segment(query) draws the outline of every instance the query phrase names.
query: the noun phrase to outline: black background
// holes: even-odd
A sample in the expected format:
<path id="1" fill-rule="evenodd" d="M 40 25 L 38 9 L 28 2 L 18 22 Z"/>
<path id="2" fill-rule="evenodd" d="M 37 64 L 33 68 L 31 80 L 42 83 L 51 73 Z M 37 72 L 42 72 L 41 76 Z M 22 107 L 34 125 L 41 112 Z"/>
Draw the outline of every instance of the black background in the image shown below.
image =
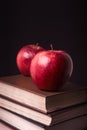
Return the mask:
<path id="1" fill-rule="evenodd" d="M 18 51 L 22 46 L 31 42 L 37 43 L 38 42 L 39 44 L 47 49 L 50 49 L 50 44 L 53 44 L 53 48 L 56 49 L 62 49 L 67 51 L 71 56 L 73 60 L 74 65 L 74 69 L 70 80 L 73 82 L 83 85 L 87 85 L 87 75 L 86 77 L 87 71 L 87 52 L 86 45 L 87 41 L 86 24 L 86 5 L 85 1 L 79 1 L 63 0 L 59 0 L 56 2 L 58 3 L 49 1 L 48 3 L 44 1 L 36 2 L 38 1 L 34 1 L 30 2 L 29 0 L 22 1 L 24 0 L 18 1 L 14 0 L 16 1 L 8 1 L 10 2 L 3 1 L 3 3 L 1 3 L 1 19 L 0 17 L 1 26 L 0 53 L 0 76 L 16 74 L 19 73 L 19 72 L 16 65 L 15 59 Z"/>

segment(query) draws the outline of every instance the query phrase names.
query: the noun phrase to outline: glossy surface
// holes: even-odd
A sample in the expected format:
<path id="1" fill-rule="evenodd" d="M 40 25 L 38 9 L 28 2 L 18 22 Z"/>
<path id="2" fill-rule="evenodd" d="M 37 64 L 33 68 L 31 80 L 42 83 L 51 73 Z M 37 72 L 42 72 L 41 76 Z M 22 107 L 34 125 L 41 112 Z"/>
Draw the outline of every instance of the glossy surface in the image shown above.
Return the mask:
<path id="1" fill-rule="evenodd" d="M 31 75 L 32 78 L 34 82 L 40 89 L 53 91 L 54 90 L 58 90 L 70 77 L 72 73 L 73 69 L 73 63 L 71 58 L 70 55 L 63 51 L 57 51 L 51 50 L 49 51 L 44 51 L 37 54 L 33 59 L 31 63 L 30 71 Z"/>
<path id="2" fill-rule="evenodd" d="M 32 58 L 36 55 L 35 54 L 43 50 L 45 50 L 40 46 L 32 44 L 28 44 L 30 45 L 26 45 L 21 48 L 18 53 L 16 59 L 17 66 L 19 70 L 23 75 L 30 76 L 30 66 Z"/>

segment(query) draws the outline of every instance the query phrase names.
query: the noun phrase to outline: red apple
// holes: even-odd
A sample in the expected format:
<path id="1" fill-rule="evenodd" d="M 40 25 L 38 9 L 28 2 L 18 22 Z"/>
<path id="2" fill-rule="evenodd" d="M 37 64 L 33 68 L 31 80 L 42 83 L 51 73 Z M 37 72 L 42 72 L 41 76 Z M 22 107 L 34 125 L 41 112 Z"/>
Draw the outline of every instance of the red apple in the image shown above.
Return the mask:
<path id="1" fill-rule="evenodd" d="M 26 76 L 30 76 L 30 66 L 32 58 L 36 55 L 35 54 L 41 51 L 46 50 L 40 46 L 33 44 L 29 44 L 24 46 L 18 51 L 16 59 L 16 63 L 18 68 L 21 73 L 22 74 Z"/>
<path id="2" fill-rule="evenodd" d="M 69 54 L 64 51 L 60 50 L 47 50 L 49 51 L 44 51 L 37 54 L 35 56 L 32 60 L 30 68 L 30 71 L 32 79 L 39 89 L 46 90 L 54 91 L 59 89 L 65 82 L 67 82 L 71 75 L 73 70 L 73 62 Z"/>

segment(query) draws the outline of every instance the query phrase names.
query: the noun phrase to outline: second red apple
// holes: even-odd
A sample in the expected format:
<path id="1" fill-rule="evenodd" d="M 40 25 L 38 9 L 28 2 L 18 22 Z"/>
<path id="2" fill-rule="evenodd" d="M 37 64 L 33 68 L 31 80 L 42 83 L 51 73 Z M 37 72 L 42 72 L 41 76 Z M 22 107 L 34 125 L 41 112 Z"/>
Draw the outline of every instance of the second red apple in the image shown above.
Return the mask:
<path id="1" fill-rule="evenodd" d="M 35 44 L 31 43 L 31 44 L 26 45 L 21 48 L 18 52 L 16 59 L 16 63 L 19 70 L 21 74 L 25 75 L 26 76 L 30 76 L 30 66 L 32 58 L 36 55 L 34 54 L 36 54 L 41 51 L 46 50 L 44 48 Z"/>

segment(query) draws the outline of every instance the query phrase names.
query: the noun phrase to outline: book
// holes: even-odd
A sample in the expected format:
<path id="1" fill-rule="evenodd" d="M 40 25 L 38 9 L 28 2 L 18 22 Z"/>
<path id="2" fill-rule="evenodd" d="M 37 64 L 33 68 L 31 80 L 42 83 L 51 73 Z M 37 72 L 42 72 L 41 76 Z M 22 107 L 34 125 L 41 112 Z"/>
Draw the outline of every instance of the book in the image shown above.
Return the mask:
<path id="1" fill-rule="evenodd" d="M 0 124 L 0 130 L 17 130 L 17 129 L 12 127 L 12 126 L 5 123 L 6 122 L 1 121 Z"/>
<path id="2" fill-rule="evenodd" d="M 26 119 L 19 116 L 6 110 L 1 108 L 1 113 L 0 117 L 1 115 L 1 120 L 4 121 L 9 124 L 17 128 L 17 129 L 24 130 L 59 130 L 57 129 L 61 130 L 65 130 L 63 129 L 68 130 L 83 130 L 87 128 L 87 115 L 81 116 L 80 116 L 77 118 L 72 119 L 61 123 L 55 124 L 57 125 L 49 126 L 45 126 L 40 124 L 36 122 L 34 122 L 30 120 L 26 120 Z"/>
<path id="3" fill-rule="evenodd" d="M 77 104 L 82 103 L 87 101 L 87 87 L 81 87 L 70 82 L 66 83 L 60 90 L 55 92 L 43 91 L 39 89 L 38 88 L 33 82 L 31 78 L 30 77 L 26 77 L 22 75 L 12 75 L 14 76 L 1 77 L 0 80 L 0 94 L 3 96 L 7 97 L 20 103 L 23 105 L 29 106 L 30 107 L 36 109 L 45 113 L 47 113 L 60 109 L 71 106 Z"/>
<path id="4" fill-rule="evenodd" d="M 14 102 L 12 102 L 8 100 L 1 97 L 0 99 L 0 103 L 1 107 L 11 111 L 15 113 L 20 115 L 29 119 L 31 119 L 35 121 L 44 125 L 49 126 L 53 125 L 57 123 L 63 122 L 70 119 L 80 116 L 87 114 L 87 103 L 82 104 L 73 106 L 71 107 L 65 108 L 54 112 L 48 113 L 50 114 L 45 114 L 35 110 L 28 107 L 28 108 Z"/>

